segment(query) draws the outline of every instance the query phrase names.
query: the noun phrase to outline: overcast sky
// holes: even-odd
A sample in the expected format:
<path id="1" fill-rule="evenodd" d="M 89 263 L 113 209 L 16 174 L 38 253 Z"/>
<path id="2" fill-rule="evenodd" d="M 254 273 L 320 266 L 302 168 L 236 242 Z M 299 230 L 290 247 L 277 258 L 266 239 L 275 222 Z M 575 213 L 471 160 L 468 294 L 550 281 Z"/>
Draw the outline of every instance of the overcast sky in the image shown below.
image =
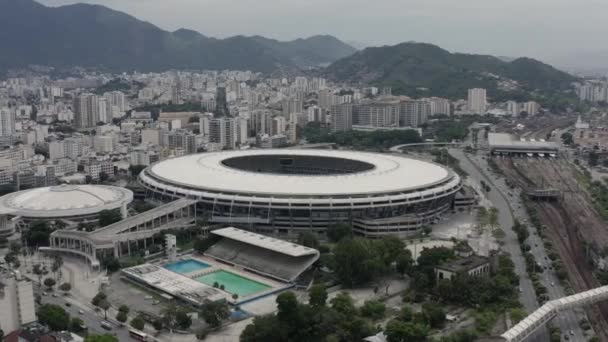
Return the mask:
<path id="1" fill-rule="evenodd" d="M 54 6 L 78 2 L 97 3 L 124 12 L 168 30 L 174 30 L 182 27 L 196 30 L 206 35 L 221 38 L 240 34 L 247 35 L 260 35 L 281 40 L 286 40 L 318 34 L 330 34 L 346 41 L 355 41 L 370 45 L 393 44 L 406 41 L 414 41 L 434 43 L 451 51 L 482 53 L 505 56 L 528 56 L 538 58 L 554 64 L 567 65 L 593 59 L 603 63 L 603 57 L 608 57 L 608 50 L 603 42 L 608 30 L 608 0 L 322 0 L 80 0 L 38 0 L 44 4 Z"/>

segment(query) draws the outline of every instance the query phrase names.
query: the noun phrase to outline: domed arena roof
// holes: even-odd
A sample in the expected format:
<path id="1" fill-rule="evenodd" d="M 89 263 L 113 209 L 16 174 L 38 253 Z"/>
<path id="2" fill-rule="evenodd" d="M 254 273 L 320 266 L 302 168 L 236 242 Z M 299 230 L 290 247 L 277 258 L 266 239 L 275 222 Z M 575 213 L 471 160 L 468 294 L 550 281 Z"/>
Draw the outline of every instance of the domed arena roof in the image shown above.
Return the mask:
<path id="1" fill-rule="evenodd" d="M 46 218 L 75 216 L 93 214 L 103 210 L 117 209 L 133 200 L 133 193 L 129 190 L 119 187 L 95 185 L 60 185 L 50 187 L 36 188 L 8 194 L 0 198 L 0 212 L 18 216 L 37 218 Z"/>

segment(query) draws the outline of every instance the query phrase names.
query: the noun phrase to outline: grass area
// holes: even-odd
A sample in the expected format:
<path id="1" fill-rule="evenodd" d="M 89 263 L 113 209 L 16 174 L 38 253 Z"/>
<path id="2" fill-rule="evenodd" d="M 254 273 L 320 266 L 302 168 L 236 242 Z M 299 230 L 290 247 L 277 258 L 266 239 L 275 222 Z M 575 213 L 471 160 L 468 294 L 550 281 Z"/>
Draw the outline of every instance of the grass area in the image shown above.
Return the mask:
<path id="1" fill-rule="evenodd" d="M 189 240 L 191 241 L 181 242 L 177 241 L 177 247 L 180 252 L 188 250 L 193 249 L 195 241 L 193 240 Z"/>

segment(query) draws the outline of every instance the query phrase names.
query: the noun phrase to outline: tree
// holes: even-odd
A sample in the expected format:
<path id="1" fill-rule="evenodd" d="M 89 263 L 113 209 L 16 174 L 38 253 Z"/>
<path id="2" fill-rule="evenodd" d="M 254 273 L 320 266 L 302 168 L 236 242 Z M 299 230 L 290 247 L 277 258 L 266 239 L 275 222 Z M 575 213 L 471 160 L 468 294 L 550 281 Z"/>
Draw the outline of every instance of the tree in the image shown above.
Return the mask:
<path id="1" fill-rule="evenodd" d="M 17 255 L 19 254 L 22 248 L 22 246 L 20 242 L 16 241 L 13 241 L 9 243 L 9 251 Z"/>
<path id="2" fill-rule="evenodd" d="M 72 332 L 77 333 L 83 332 L 85 330 L 85 326 L 83 320 L 77 317 L 73 317 L 70 322 L 70 326 L 69 330 Z"/>
<path id="3" fill-rule="evenodd" d="M 589 152 L 588 159 L 589 157 L 588 163 L 589 161 L 589 166 L 593 167 L 598 165 L 599 155 L 594 149 L 593 151 Z"/>
<path id="4" fill-rule="evenodd" d="M 41 278 L 43 274 L 43 270 L 40 264 L 34 264 L 32 270 L 33 274 L 35 274 L 38 278 L 38 283 L 41 284 Z"/>
<path id="5" fill-rule="evenodd" d="M 438 303 L 431 302 L 423 304 L 422 309 L 422 313 L 425 318 L 427 323 L 433 328 L 441 328 L 445 322 L 446 316 L 441 306 Z"/>
<path id="6" fill-rule="evenodd" d="M 381 302 L 376 300 L 366 300 L 360 310 L 362 316 L 370 318 L 373 320 L 378 320 L 384 317 L 386 309 L 385 305 Z"/>
<path id="7" fill-rule="evenodd" d="M 386 325 L 385 333 L 387 337 L 387 342 L 423 342 L 427 341 L 427 337 L 430 331 L 429 327 L 421 323 L 406 322 L 402 322 L 398 320 L 392 320 Z"/>
<path id="8" fill-rule="evenodd" d="M 192 324 L 192 320 L 191 318 L 186 311 L 182 309 L 177 311 L 175 319 L 176 324 L 181 330 L 185 330 L 189 328 Z"/>
<path id="9" fill-rule="evenodd" d="M 152 322 L 153 326 L 156 331 L 161 331 L 164 327 L 164 325 L 162 319 L 157 319 Z"/>
<path id="10" fill-rule="evenodd" d="M 143 330 L 145 326 L 145 322 L 139 315 L 131 320 L 130 324 L 134 329 L 138 330 L 143 331 Z"/>
<path id="11" fill-rule="evenodd" d="M 214 244 L 218 242 L 221 238 L 214 234 L 210 234 L 208 237 L 204 238 L 196 238 L 193 245 L 193 249 L 199 253 L 203 253 Z"/>
<path id="12" fill-rule="evenodd" d="M 403 275 L 407 274 L 411 274 L 413 267 L 414 262 L 411 251 L 407 249 L 405 249 L 397 256 L 396 263 L 396 270 L 399 274 Z"/>
<path id="13" fill-rule="evenodd" d="M 352 229 L 349 224 L 343 223 L 339 223 L 332 225 L 327 228 L 326 233 L 329 240 L 333 242 L 337 242 L 341 240 L 343 238 L 348 237 L 352 235 Z"/>
<path id="14" fill-rule="evenodd" d="M 56 278 L 57 278 L 57 274 L 58 272 L 60 277 L 61 275 L 61 268 L 63 264 L 63 259 L 59 253 L 55 253 L 53 256 L 53 262 L 51 268 L 52 272 L 54 273 Z"/>
<path id="15" fill-rule="evenodd" d="M 44 284 L 50 291 L 55 286 L 56 282 L 53 278 L 47 278 L 44 280 Z"/>
<path id="16" fill-rule="evenodd" d="M 129 171 L 131 175 L 131 177 L 135 178 L 136 177 L 148 166 L 144 165 L 132 165 L 130 166 L 129 167 Z"/>
<path id="17" fill-rule="evenodd" d="M 340 240 L 334 249 L 335 271 L 338 278 L 345 287 L 351 287 L 355 285 L 363 283 L 370 280 L 375 272 L 374 265 L 372 265 L 370 252 L 367 247 L 368 241 L 358 238 L 345 238 Z"/>
<path id="18" fill-rule="evenodd" d="M 110 307 L 111 306 L 109 302 L 105 299 L 104 299 L 100 301 L 98 306 L 104 311 L 104 316 L 106 320 L 107 318 L 107 311 Z"/>
<path id="19" fill-rule="evenodd" d="M 49 238 L 52 231 L 49 226 L 48 221 L 35 221 L 30 224 L 29 229 L 24 232 L 24 238 L 28 246 L 49 246 Z"/>
<path id="20" fill-rule="evenodd" d="M 341 292 L 335 297 L 330 301 L 332 308 L 338 312 L 348 317 L 352 317 L 357 315 L 357 310 L 354 304 L 353 300 L 349 294 L 345 292 Z"/>
<path id="21" fill-rule="evenodd" d="M 103 334 L 105 335 L 89 335 L 85 338 L 84 342 L 120 342 L 117 338 L 113 336 L 108 334 Z"/>
<path id="22" fill-rule="evenodd" d="M 109 175 L 105 172 L 100 172 L 99 175 L 100 182 L 105 182 L 109 179 Z"/>
<path id="23" fill-rule="evenodd" d="M 102 292 L 98 292 L 94 297 L 91 302 L 94 306 L 99 306 L 100 302 L 107 299 L 107 295 L 106 294 Z"/>
<path id="24" fill-rule="evenodd" d="M 309 231 L 305 231 L 307 232 L 300 233 L 297 240 L 298 244 L 308 247 L 312 248 L 317 249 L 319 248 L 320 244 L 316 235 Z"/>
<path id="25" fill-rule="evenodd" d="M 52 304 L 44 304 L 38 308 L 37 314 L 39 322 L 43 324 L 48 326 L 51 330 L 55 331 L 59 331 L 68 330 L 69 326 L 70 320 L 69 314 L 60 306 Z"/>
<path id="26" fill-rule="evenodd" d="M 208 324 L 215 329 L 221 325 L 222 321 L 230 317 L 230 311 L 229 307 L 227 303 L 223 301 L 209 303 L 203 306 L 199 314 L 200 317 Z"/>
<path id="27" fill-rule="evenodd" d="M 125 312 L 123 313 L 128 314 L 130 312 L 130 308 L 128 306 L 123 304 L 123 305 L 120 306 L 118 310 L 120 312 Z"/>
<path id="28" fill-rule="evenodd" d="M 102 210 L 99 214 L 99 226 L 104 227 L 114 223 L 122 220 L 122 215 L 119 209 L 115 209 L 111 210 Z"/>
<path id="29" fill-rule="evenodd" d="M 119 311 L 116 316 L 116 320 L 120 322 L 121 323 L 125 323 L 127 321 L 128 317 L 126 313 L 121 311 Z"/>
<path id="30" fill-rule="evenodd" d="M 561 138 L 564 145 L 570 145 L 574 144 L 573 137 L 572 133 L 566 132 L 561 135 Z"/>
<path id="31" fill-rule="evenodd" d="M 299 304 L 294 292 L 288 291 L 280 294 L 276 299 L 278 311 L 277 314 L 277 318 L 282 322 L 294 322 L 298 320 L 297 313 L 298 315 Z"/>
<path id="32" fill-rule="evenodd" d="M 60 290 L 67 294 L 71 289 L 71 284 L 66 282 L 64 283 L 62 283 L 59 287 Z"/>
<path id="33" fill-rule="evenodd" d="M 255 317 L 252 324 L 250 324 L 242 331 L 240 338 L 240 342 L 277 342 L 288 341 L 283 335 L 283 333 L 278 321 L 274 315 L 264 315 Z"/>
<path id="34" fill-rule="evenodd" d="M 316 284 L 311 287 L 309 294 L 309 304 L 313 307 L 322 307 L 326 305 L 326 303 L 328 296 L 326 289 L 324 285 L 325 284 Z"/>

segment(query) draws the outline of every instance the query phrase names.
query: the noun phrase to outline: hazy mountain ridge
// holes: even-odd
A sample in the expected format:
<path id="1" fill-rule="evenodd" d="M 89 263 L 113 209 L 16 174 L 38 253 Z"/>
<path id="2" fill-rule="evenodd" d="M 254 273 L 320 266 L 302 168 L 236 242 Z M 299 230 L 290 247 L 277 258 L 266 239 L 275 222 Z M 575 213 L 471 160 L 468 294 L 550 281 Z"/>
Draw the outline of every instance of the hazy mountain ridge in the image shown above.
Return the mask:
<path id="1" fill-rule="evenodd" d="M 186 69 L 247 69 L 255 71 L 270 72 L 280 68 L 301 68 L 331 62 L 354 53 L 355 49 L 333 37 L 327 36 L 318 36 L 286 42 L 281 42 L 267 38 L 238 36 L 222 39 L 211 38 L 192 30 L 182 29 L 172 32 L 165 31 L 150 23 L 139 20 L 127 14 L 97 5 L 79 4 L 56 7 L 47 7 L 32 0 L 0 0 L 0 41 L 3 47 L 0 56 L 0 70 L 25 66 L 32 64 L 66 67 L 73 66 L 101 67 L 114 71 L 134 70 L 149 71 L 159 71 L 173 68 Z"/>

